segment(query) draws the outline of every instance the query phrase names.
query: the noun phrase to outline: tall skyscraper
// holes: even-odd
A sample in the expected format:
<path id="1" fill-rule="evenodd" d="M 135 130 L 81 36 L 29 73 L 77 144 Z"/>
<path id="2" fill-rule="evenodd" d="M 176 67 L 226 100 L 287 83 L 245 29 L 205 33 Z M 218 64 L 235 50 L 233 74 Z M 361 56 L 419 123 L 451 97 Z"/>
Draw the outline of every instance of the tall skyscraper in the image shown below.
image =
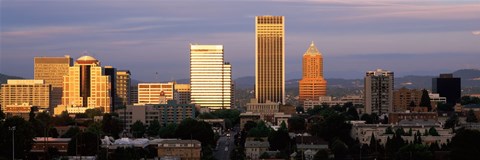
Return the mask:
<path id="1" fill-rule="evenodd" d="M 322 96 L 326 96 L 327 83 L 323 76 L 323 58 L 321 54 L 315 46 L 313 40 L 309 47 L 303 56 L 303 60 L 302 64 L 303 68 L 302 80 L 299 81 L 299 100 L 302 104 L 306 100 L 316 100 Z"/>
<path id="2" fill-rule="evenodd" d="M 112 112 L 110 111 L 111 104 L 111 85 L 109 76 L 104 74 L 104 69 L 100 66 L 100 62 L 93 57 L 89 56 L 82 56 L 76 60 L 74 66 L 70 67 L 69 70 L 68 75 L 64 76 L 64 87 L 62 101 L 62 105 L 66 107 L 67 111 L 70 113 L 83 113 L 87 109 L 96 108 L 100 108 L 106 113 Z M 55 114 L 58 113 L 56 109 Z"/>
<path id="3" fill-rule="evenodd" d="M 62 100 L 63 82 L 63 76 L 67 75 L 70 66 L 72 66 L 73 60 L 68 54 L 63 57 L 34 57 L 34 80 L 44 80 L 45 84 L 51 84 L 52 89 L 51 94 L 51 106 L 55 107 L 61 104 Z"/>
<path id="4" fill-rule="evenodd" d="M 119 105 L 129 105 L 130 103 L 130 94 L 131 78 L 131 74 L 129 70 L 117 70 L 116 75 L 117 75 L 116 80 L 116 92 L 117 98 L 115 102 Z"/>
<path id="5" fill-rule="evenodd" d="M 231 98 L 233 93 L 231 91 L 232 80 L 231 69 L 231 65 L 227 62 L 224 61 L 224 54 L 223 45 L 202 45 L 192 44 L 190 47 L 190 77 L 191 99 L 192 103 L 198 104 L 202 107 L 207 107 L 214 110 L 219 109 L 230 109 L 233 103 Z"/>
<path id="6" fill-rule="evenodd" d="M 449 104 L 454 104 L 459 102 L 461 97 L 461 79 L 457 77 L 453 77 L 453 74 L 439 74 L 441 75 L 437 78 L 433 78 L 432 81 L 432 89 L 433 93 L 437 93 L 442 97 L 446 97 L 448 105 Z"/>
<path id="7" fill-rule="evenodd" d="M 284 16 L 256 16 L 255 23 L 255 60 L 256 64 L 255 69 L 255 96 L 259 103 L 264 103 L 268 101 L 285 104 L 285 65 L 284 61 L 285 53 L 285 43 L 284 20 Z"/>
<path id="8" fill-rule="evenodd" d="M 365 112 L 369 114 L 375 113 L 378 115 L 386 114 L 393 111 L 393 101 L 394 79 L 394 74 L 393 72 L 380 69 L 375 70 L 377 71 L 370 71 L 366 72 L 366 75 L 364 79 L 364 86 L 365 108 Z"/>

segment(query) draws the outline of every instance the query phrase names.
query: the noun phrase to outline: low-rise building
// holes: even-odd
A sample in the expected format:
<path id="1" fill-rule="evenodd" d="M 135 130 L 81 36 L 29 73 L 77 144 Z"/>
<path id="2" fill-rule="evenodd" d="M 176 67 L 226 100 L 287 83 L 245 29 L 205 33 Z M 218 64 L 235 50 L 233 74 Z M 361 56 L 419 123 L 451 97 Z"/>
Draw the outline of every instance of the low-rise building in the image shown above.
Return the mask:
<path id="1" fill-rule="evenodd" d="M 258 160 L 260 156 L 261 155 L 265 152 L 268 151 L 269 146 L 269 142 L 267 141 L 246 141 L 245 144 L 245 152 L 247 159 L 256 160 Z"/>
<path id="2" fill-rule="evenodd" d="M 397 124 L 403 122 L 416 120 L 420 120 L 429 121 L 438 122 L 438 116 L 436 112 L 396 112 L 392 113 L 389 113 L 388 120 L 390 124 Z M 424 108 L 426 107 L 421 107 Z"/>
<path id="3" fill-rule="evenodd" d="M 365 124 L 365 121 L 349 121 L 352 125 L 351 134 L 352 139 L 357 139 L 363 144 L 369 144 L 371 139 L 373 135 L 378 142 L 383 145 L 385 144 L 388 137 L 392 138 L 394 134 L 386 134 L 386 130 L 389 126 L 394 132 L 401 127 L 405 133 L 409 133 L 410 130 L 412 130 L 412 135 L 403 135 L 402 138 L 407 142 L 413 142 L 415 137 L 414 135 L 418 132 L 421 134 L 421 138 L 424 144 L 428 144 L 436 142 L 439 144 L 445 144 L 450 141 L 454 135 L 450 129 L 443 129 L 443 126 L 437 123 L 431 122 L 426 122 L 422 120 L 417 120 L 412 123 L 398 124 Z M 428 133 L 430 128 L 434 128 L 439 135 L 437 136 L 427 135 L 429 136 L 424 136 L 427 131 Z"/>
<path id="4" fill-rule="evenodd" d="M 314 106 L 320 106 L 324 104 L 329 105 L 327 106 L 344 105 L 346 102 L 347 104 L 347 101 L 339 100 L 335 100 L 333 97 L 329 96 L 322 96 L 317 99 L 319 100 L 310 100 L 304 101 L 304 107 L 303 105 L 305 111 L 309 109 L 313 109 Z"/>
<path id="5" fill-rule="evenodd" d="M 354 105 L 359 105 L 363 106 L 364 105 L 364 101 L 363 96 L 359 95 L 350 95 L 346 96 L 340 98 L 341 101 L 350 102 Z"/>
<path id="6" fill-rule="evenodd" d="M 250 103 L 247 103 L 246 108 L 246 112 L 260 113 L 262 119 L 266 119 L 263 117 L 269 117 L 273 116 L 274 113 L 278 113 L 280 110 L 280 103 L 272 102 L 268 101 L 264 103 L 258 103 L 258 100 L 256 99 L 251 99 Z"/>
<path id="7" fill-rule="evenodd" d="M 33 140 L 32 149 L 30 150 L 34 155 L 41 156 L 46 155 L 43 153 L 48 152 L 49 147 L 50 148 L 56 148 L 60 154 L 61 155 L 65 155 L 67 154 L 68 146 L 69 141 L 70 143 L 71 138 L 62 138 L 42 137 L 35 137 Z"/>
<path id="8" fill-rule="evenodd" d="M 324 140 L 319 138 L 315 136 L 307 136 L 299 135 L 301 136 L 296 136 L 295 138 L 297 149 L 299 152 L 303 153 L 303 158 L 306 160 L 313 160 L 314 155 L 320 150 L 324 149 L 328 150 L 328 142 L 324 141 Z"/>
<path id="9" fill-rule="evenodd" d="M 119 115 L 119 119 L 124 123 L 126 123 L 126 129 L 129 130 L 131 125 L 137 121 L 141 121 L 143 123 L 148 126 L 151 122 L 155 121 L 159 121 L 160 124 L 165 125 L 172 123 L 178 124 L 182 121 L 187 118 L 195 118 L 195 113 L 196 109 L 194 104 L 179 104 L 174 100 L 168 100 L 166 104 L 156 104 L 134 105 L 128 105 L 126 108 L 118 109 L 115 112 Z"/>
<path id="10" fill-rule="evenodd" d="M 159 158 L 166 157 L 177 157 L 181 159 L 182 160 L 199 160 L 201 157 L 201 145 L 200 141 L 196 140 L 164 140 L 158 144 L 158 156 Z"/>

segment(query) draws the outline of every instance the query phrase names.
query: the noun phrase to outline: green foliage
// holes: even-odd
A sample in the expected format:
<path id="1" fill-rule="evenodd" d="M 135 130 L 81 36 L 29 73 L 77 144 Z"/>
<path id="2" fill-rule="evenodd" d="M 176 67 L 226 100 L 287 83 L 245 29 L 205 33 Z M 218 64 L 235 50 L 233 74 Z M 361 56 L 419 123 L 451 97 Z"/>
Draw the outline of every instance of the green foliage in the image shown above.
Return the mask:
<path id="1" fill-rule="evenodd" d="M 311 130 L 312 135 L 316 135 L 328 141 L 331 141 L 336 137 L 345 142 L 350 140 L 351 139 L 350 134 L 351 126 L 352 125 L 345 122 L 346 120 L 344 116 L 336 114 L 332 114 L 325 119 L 325 121 L 315 123 L 312 127 Z"/>
<path id="2" fill-rule="evenodd" d="M 292 116 L 292 117 L 288 119 L 288 128 L 290 132 L 301 133 L 303 133 L 306 129 L 306 122 L 304 118 L 297 116 Z"/>
<path id="3" fill-rule="evenodd" d="M 88 118 L 94 118 L 96 116 L 102 116 L 103 114 L 102 110 L 99 108 L 94 108 L 92 109 L 87 109 L 86 108 L 85 113 Z"/>
<path id="4" fill-rule="evenodd" d="M 131 130 L 131 131 L 134 137 L 137 138 L 142 138 L 145 133 L 146 129 L 144 125 L 141 121 L 137 120 L 133 125 L 132 123 Z"/>
<path id="5" fill-rule="evenodd" d="M 400 148 L 394 157 L 398 160 L 431 160 L 433 159 L 433 155 L 432 153 L 427 146 L 420 144 L 409 144 Z"/>
<path id="6" fill-rule="evenodd" d="M 147 130 L 147 134 L 152 137 L 158 136 L 160 128 L 161 128 L 160 124 L 158 120 L 155 120 L 149 123 L 151 124 L 149 125 Z"/>
<path id="7" fill-rule="evenodd" d="M 260 121 L 256 126 L 255 128 L 250 129 L 248 133 L 248 137 L 254 137 L 258 138 L 263 137 L 268 137 L 268 136 L 270 132 L 270 128 L 267 127 L 263 121 Z"/>
<path id="8" fill-rule="evenodd" d="M 53 117 L 53 122 L 55 126 L 66 126 L 75 124 L 75 123 L 74 119 L 70 117 L 66 111 L 63 111 L 60 115 Z"/>
<path id="9" fill-rule="evenodd" d="M 2 109 L 0 109 L 0 121 L 5 119 L 6 117 L 6 116 Z"/>
<path id="10" fill-rule="evenodd" d="M 252 121 L 247 121 L 244 125 L 244 126 L 243 130 L 247 132 L 249 132 L 251 129 L 256 127 L 257 125 L 258 124 Z"/>
<path id="11" fill-rule="evenodd" d="M 325 160 L 329 159 L 329 154 L 328 150 L 324 149 L 320 149 L 322 150 L 317 151 L 317 153 L 315 154 L 313 159 L 316 160 Z"/>
<path id="12" fill-rule="evenodd" d="M 285 151 L 287 148 L 290 142 L 290 137 L 286 128 L 281 128 L 276 131 L 271 131 L 268 137 L 268 140 L 270 145 L 270 149 L 273 150 Z"/>
<path id="13" fill-rule="evenodd" d="M 446 121 L 444 127 L 446 129 L 451 128 L 455 128 L 453 127 L 458 126 L 459 120 L 458 115 L 454 114 L 452 114 Z"/>
<path id="14" fill-rule="evenodd" d="M 393 130 L 390 126 L 386 128 L 385 133 L 386 134 L 394 134 Z"/>
<path id="15" fill-rule="evenodd" d="M 450 158 L 454 160 L 464 160 L 477 159 L 480 155 L 480 144 L 480 137 L 480 131 L 476 130 L 470 130 L 466 129 L 468 130 L 462 130 L 457 133 L 452 139 L 451 144 L 451 151 Z"/>
<path id="16" fill-rule="evenodd" d="M 422 107 L 427 107 L 429 112 L 430 110 L 431 112 L 432 107 L 428 91 L 424 89 L 422 91 L 422 95 L 421 100 L 419 105 Z"/>
<path id="17" fill-rule="evenodd" d="M 480 104 L 480 98 L 476 97 L 467 96 L 463 96 L 462 98 L 461 96 L 461 103 L 462 105 L 473 104 Z"/>
<path id="18" fill-rule="evenodd" d="M 346 155 L 348 151 L 348 147 L 344 142 L 339 139 L 337 139 L 334 141 L 333 142 L 331 146 L 332 146 L 332 150 L 335 156 L 335 158 L 337 158 L 341 159 L 346 156 Z"/>
<path id="19" fill-rule="evenodd" d="M 428 132 L 430 134 L 428 135 L 436 136 L 440 136 L 436 129 L 433 127 L 431 127 Z"/>
<path id="20" fill-rule="evenodd" d="M 102 135 L 104 134 L 103 131 L 102 127 L 103 129 L 102 123 L 98 122 L 93 122 L 95 123 L 90 124 L 87 129 L 87 132 L 90 132 L 98 135 Z"/>
<path id="21" fill-rule="evenodd" d="M 397 136 L 401 136 L 405 135 L 405 132 L 403 128 L 401 126 L 399 129 L 398 127 L 395 131 L 395 133 Z"/>
<path id="22" fill-rule="evenodd" d="M 71 127 L 66 131 L 68 132 L 65 132 L 62 136 L 61 134 L 61 138 L 72 138 L 78 134 L 79 132 L 80 134 L 80 130 L 79 127 L 73 126 Z"/>
<path id="23" fill-rule="evenodd" d="M 143 158 L 142 153 L 143 152 L 145 152 L 141 149 L 137 149 L 130 147 L 126 148 L 120 147 L 116 149 L 115 150 L 111 156 L 111 159 L 120 160 L 126 160 L 139 159 Z"/>
<path id="24" fill-rule="evenodd" d="M 346 113 L 347 115 L 347 119 L 350 120 L 359 120 L 360 118 L 358 113 L 355 107 L 349 107 Z M 351 103 L 350 101 L 349 103 Z"/>
<path id="25" fill-rule="evenodd" d="M 201 142 L 203 147 L 204 146 L 210 145 L 212 146 L 216 145 L 215 141 L 214 140 L 214 134 L 210 124 L 207 123 L 202 121 L 200 122 L 193 119 L 188 118 L 184 120 L 178 125 L 178 126 L 175 132 L 175 134 L 178 138 L 185 139 L 195 139 Z"/>
<path id="26" fill-rule="evenodd" d="M 478 121 L 478 120 L 473 110 L 471 108 L 467 113 L 466 118 L 466 122 L 477 123 Z"/>
<path id="27" fill-rule="evenodd" d="M 120 122 L 114 114 L 107 113 L 103 115 L 102 125 L 104 133 L 109 136 L 113 136 L 115 138 L 119 138 L 120 131 L 121 132 L 123 131 L 122 126 Z"/>
<path id="28" fill-rule="evenodd" d="M 56 128 L 53 127 L 49 129 L 48 134 L 50 137 L 57 138 L 59 137 L 59 134 Z"/>
<path id="29" fill-rule="evenodd" d="M 31 124 L 27 121 L 20 117 L 15 116 L 10 118 L 6 118 L 4 122 L 0 122 L 0 159 L 5 158 L 12 158 L 12 142 L 15 141 L 15 158 L 22 159 L 26 159 L 26 155 L 30 152 L 31 147 L 33 143 L 34 134 L 35 134 Z M 9 127 L 15 126 L 15 132 L 9 130 Z M 12 139 L 13 132 L 15 137 L 16 138 Z"/>
<path id="30" fill-rule="evenodd" d="M 158 133 L 159 135 L 159 137 L 164 138 L 173 138 L 177 137 L 175 135 L 175 131 L 177 127 L 178 126 L 174 123 L 169 123 L 171 124 L 168 124 L 164 127 L 162 127 L 160 128 Z"/>
<path id="31" fill-rule="evenodd" d="M 259 159 L 266 159 L 270 158 L 269 154 L 267 152 L 263 152 L 259 157 Z"/>
<path id="32" fill-rule="evenodd" d="M 378 115 L 377 115 L 374 113 L 370 114 L 372 115 L 367 114 L 363 114 L 360 119 L 367 122 L 365 123 L 367 124 L 377 124 L 379 123 L 379 119 Z"/>

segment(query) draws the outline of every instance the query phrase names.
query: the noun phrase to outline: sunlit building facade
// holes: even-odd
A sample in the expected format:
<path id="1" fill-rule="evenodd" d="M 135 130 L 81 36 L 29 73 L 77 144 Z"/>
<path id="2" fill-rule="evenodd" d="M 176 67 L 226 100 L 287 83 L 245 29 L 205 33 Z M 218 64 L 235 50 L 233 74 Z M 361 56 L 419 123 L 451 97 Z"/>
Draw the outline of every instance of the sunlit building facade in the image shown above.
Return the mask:
<path id="1" fill-rule="evenodd" d="M 258 101 L 258 103 L 264 103 L 268 101 L 285 104 L 285 64 L 284 60 L 285 54 L 285 43 L 284 20 L 284 16 L 256 16 L 255 21 L 255 93 L 255 97 Z"/>
<path id="2" fill-rule="evenodd" d="M 56 106 L 61 104 L 62 100 L 63 84 L 64 76 L 68 74 L 69 67 L 72 66 L 73 62 L 72 58 L 68 54 L 63 57 L 34 57 L 34 80 L 44 80 L 45 84 L 51 84 L 52 89 L 51 94 L 51 106 L 55 107 Z"/>
<path id="3" fill-rule="evenodd" d="M 175 83 L 174 88 L 175 90 L 174 95 L 174 99 L 178 102 L 176 103 L 183 104 L 190 104 L 191 102 L 190 98 L 191 94 L 190 84 L 179 84 Z"/>
<path id="4" fill-rule="evenodd" d="M 174 82 L 169 82 L 165 83 L 139 83 L 138 86 L 138 103 L 141 104 L 160 104 L 160 101 L 165 102 L 168 100 L 173 100 L 174 96 Z M 166 98 L 164 100 L 160 98 Z M 163 94 L 163 97 L 162 96 L 161 94 Z"/>
<path id="5" fill-rule="evenodd" d="M 232 98 L 232 92 L 231 88 L 232 83 L 231 66 L 229 63 L 224 61 L 224 54 L 223 45 L 202 45 L 192 44 L 190 47 L 191 54 L 190 55 L 190 76 L 191 102 L 207 108 L 215 110 L 220 109 L 230 109 L 233 103 Z"/>
<path id="6" fill-rule="evenodd" d="M 76 60 L 74 66 L 70 67 L 69 70 L 68 75 L 64 76 L 64 87 L 62 100 L 62 104 L 66 109 L 70 113 L 84 113 L 86 109 L 98 108 L 102 109 L 103 112 L 107 113 L 111 112 L 111 88 L 110 77 L 104 74 L 104 68 L 101 66 L 99 61 L 93 57 L 89 56 L 82 56 Z M 57 114 L 57 111 L 54 113 Z"/>
<path id="7" fill-rule="evenodd" d="M 302 78 L 299 82 L 299 99 L 300 103 L 306 100 L 316 100 L 322 96 L 326 96 L 327 87 L 327 83 L 323 76 L 323 58 L 321 54 L 315 46 L 313 42 L 312 42 L 307 50 L 303 56 L 303 63 L 302 61 L 303 71 Z"/>
<path id="8" fill-rule="evenodd" d="M 51 100 L 51 84 L 45 84 L 43 80 L 33 80 L 19 79 L 17 80 L 7 80 L 7 84 L 1 84 L 1 90 L 2 94 L 0 98 L 2 102 L 2 107 L 1 109 L 5 112 L 11 113 L 27 111 L 27 112 L 31 111 L 29 107 L 20 107 L 23 106 L 33 106 L 37 107 L 42 111 L 49 111 L 52 109 Z"/>
<path id="9" fill-rule="evenodd" d="M 390 71 L 379 69 L 373 71 L 367 71 L 364 80 L 365 85 L 364 86 L 365 108 L 365 112 L 369 114 L 375 113 L 378 115 L 387 114 L 393 111 L 393 101 L 394 79 L 394 73 Z"/>

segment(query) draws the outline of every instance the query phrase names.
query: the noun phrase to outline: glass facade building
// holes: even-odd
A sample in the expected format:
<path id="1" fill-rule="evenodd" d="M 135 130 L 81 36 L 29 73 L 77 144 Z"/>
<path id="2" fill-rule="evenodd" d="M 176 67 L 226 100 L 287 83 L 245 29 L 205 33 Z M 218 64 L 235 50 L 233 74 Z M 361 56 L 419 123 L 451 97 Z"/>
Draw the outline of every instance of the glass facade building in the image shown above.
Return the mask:
<path id="1" fill-rule="evenodd" d="M 190 47 L 190 79 L 191 99 L 192 103 L 198 104 L 202 107 L 207 107 L 214 110 L 221 109 L 230 109 L 233 103 L 232 98 L 232 92 L 231 88 L 232 82 L 232 69 L 229 63 L 224 61 L 224 52 L 223 45 L 202 45 L 192 44 Z"/>
<path id="2" fill-rule="evenodd" d="M 255 23 L 255 70 L 255 97 L 258 101 L 258 103 L 264 103 L 268 101 L 285 104 L 285 65 L 284 61 L 285 51 L 285 43 L 284 20 L 284 16 L 256 16 Z"/>

